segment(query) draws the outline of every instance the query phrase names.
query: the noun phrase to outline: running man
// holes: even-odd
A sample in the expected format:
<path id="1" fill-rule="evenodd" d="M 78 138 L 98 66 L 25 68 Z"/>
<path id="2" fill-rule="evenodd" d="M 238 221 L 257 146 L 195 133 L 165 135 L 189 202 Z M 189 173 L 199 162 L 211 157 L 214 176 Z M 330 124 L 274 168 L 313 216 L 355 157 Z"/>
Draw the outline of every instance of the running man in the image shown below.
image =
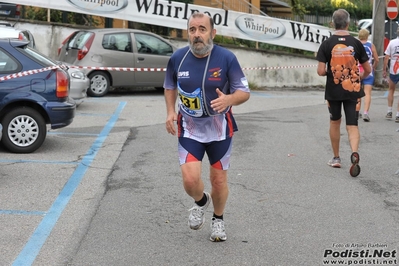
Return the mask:
<path id="1" fill-rule="evenodd" d="M 212 200 L 214 209 L 211 225 L 210 241 L 223 241 L 227 239 L 223 214 L 228 197 L 227 170 L 230 165 L 230 158 L 232 150 L 232 137 L 237 128 L 232 112 L 232 107 L 243 103 L 249 99 L 250 92 L 247 80 L 234 54 L 228 50 L 212 43 L 216 34 L 213 19 L 204 13 L 195 13 L 188 19 L 188 31 L 189 45 L 176 51 L 171 57 L 168 63 L 164 84 L 167 111 L 166 128 L 167 132 L 178 137 L 178 151 L 183 181 L 183 186 L 186 192 L 194 201 L 194 205 L 190 210 L 188 225 L 193 230 L 201 229 L 205 221 L 204 214 Z M 210 173 L 211 193 L 204 192 L 204 185 L 201 175 L 202 162 L 205 152 L 208 157 L 210 165 Z M 176 113 L 175 105 L 178 98 L 178 113 Z M 177 131 L 174 125 L 177 121 Z"/>

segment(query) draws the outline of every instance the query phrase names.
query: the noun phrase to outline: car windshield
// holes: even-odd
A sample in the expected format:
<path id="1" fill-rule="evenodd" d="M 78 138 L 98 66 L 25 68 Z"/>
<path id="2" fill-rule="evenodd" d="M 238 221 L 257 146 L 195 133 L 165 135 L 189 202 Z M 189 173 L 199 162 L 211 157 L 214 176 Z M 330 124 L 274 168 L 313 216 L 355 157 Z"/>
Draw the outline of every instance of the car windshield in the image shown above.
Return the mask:
<path id="1" fill-rule="evenodd" d="M 38 51 L 27 46 L 25 46 L 18 49 L 23 49 L 24 52 L 29 56 L 40 63 L 45 66 L 52 66 L 57 65 L 57 63 L 44 55 L 38 52 Z"/>
<path id="2" fill-rule="evenodd" d="M 173 48 L 168 44 L 164 42 L 160 39 L 150 35 L 146 34 L 136 33 L 135 36 L 137 48 L 139 53 L 155 54 L 162 55 L 171 55 L 173 52 Z"/>
<path id="3" fill-rule="evenodd" d="M 72 37 L 71 38 L 68 43 L 68 48 L 71 48 L 82 49 L 86 42 L 91 36 L 93 34 L 92 32 L 80 31 L 79 31 Z"/>
<path id="4" fill-rule="evenodd" d="M 365 21 L 361 22 L 360 22 L 358 26 L 360 28 L 367 22 Z"/>

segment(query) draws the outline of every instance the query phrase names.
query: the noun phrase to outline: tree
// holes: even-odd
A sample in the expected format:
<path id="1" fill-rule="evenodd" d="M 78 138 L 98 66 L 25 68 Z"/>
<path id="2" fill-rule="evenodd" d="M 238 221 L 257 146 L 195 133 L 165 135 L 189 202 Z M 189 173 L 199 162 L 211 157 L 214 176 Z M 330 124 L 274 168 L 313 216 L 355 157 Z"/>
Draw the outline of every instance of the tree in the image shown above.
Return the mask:
<path id="1" fill-rule="evenodd" d="M 357 19 L 366 18 L 372 18 L 372 9 L 373 9 L 371 1 L 357 0 L 293 0 L 303 6 L 305 10 L 309 11 L 309 14 L 314 15 L 331 16 L 336 9 L 340 8 L 344 8 L 350 13 L 352 17 Z"/>
<path id="2" fill-rule="evenodd" d="M 53 22 L 73 24 L 79 25 L 90 26 L 95 26 L 99 25 L 99 21 L 90 15 L 78 13 L 68 12 L 58 10 L 50 9 L 50 21 Z M 28 6 L 24 6 L 24 18 L 26 19 L 42 21 L 48 21 L 48 9 Z"/>
<path id="3" fill-rule="evenodd" d="M 304 19 L 304 15 L 308 13 L 308 12 L 305 7 L 305 6 L 298 2 L 300 1 L 296 0 L 291 0 L 291 6 L 293 14 L 294 15 L 298 15 L 301 19 L 302 20 Z"/>

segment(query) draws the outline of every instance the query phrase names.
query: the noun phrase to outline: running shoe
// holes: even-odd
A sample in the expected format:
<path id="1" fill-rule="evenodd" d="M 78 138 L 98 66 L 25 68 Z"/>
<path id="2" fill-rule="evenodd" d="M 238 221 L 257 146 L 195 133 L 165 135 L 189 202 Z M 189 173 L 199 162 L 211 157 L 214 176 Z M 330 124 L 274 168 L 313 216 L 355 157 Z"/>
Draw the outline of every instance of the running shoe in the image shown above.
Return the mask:
<path id="1" fill-rule="evenodd" d="M 386 115 L 387 120 L 388 119 L 391 119 L 392 117 L 392 112 L 388 112 Z"/>
<path id="2" fill-rule="evenodd" d="M 364 114 L 363 116 L 363 120 L 366 122 L 370 122 L 370 119 L 368 114 Z"/>
<path id="3" fill-rule="evenodd" d="M 353 177 L 357 177 L 360 173 L 361 170 L 359 165 L 360 157 L 358 153 L 357 152 L 353 152 L 351 155 L 351 160 L 352 166 L 351 166 L 349 171 L 351 176 Z"/>
<path id="4" fill-rule="evenodd" d="M 207 201 L 205 205 L 204 206 L 200 206 L 195 203 L 195 205 L 190 209 L 189 210 L 190 212 L 189 219 L 188 223 L 190 228 L 194 230 L 198 230 L 201 229 L 205 221 L 205 217 L 204 216 L 205 212 L 209 205 L 211 201 L 211 197 L 209 193 L 205 192 L 204 192 L 207 198 Z"/>
<path id="5" fill-rule="evenodd" d="M 225 241 L 227 238 L 225 230 L 224 221 L 220 219 L 213 217 L 211 223 L 211 233 L 210 240 L 214 242 L 218 242 Z"/>
<path id="6" fill-rule="evenodd" d="M 399 116 L 396 116 L 395 122 L 398 123 L 399 123 Z"/>
<path id="7" fill-rule="evenodd" d="M 334 157 L 330 160 L 329 160 L 327 164 L 332 167 L 336 168 L 340 168 L 341 166 L 341 159 L 338 157 Z"/>

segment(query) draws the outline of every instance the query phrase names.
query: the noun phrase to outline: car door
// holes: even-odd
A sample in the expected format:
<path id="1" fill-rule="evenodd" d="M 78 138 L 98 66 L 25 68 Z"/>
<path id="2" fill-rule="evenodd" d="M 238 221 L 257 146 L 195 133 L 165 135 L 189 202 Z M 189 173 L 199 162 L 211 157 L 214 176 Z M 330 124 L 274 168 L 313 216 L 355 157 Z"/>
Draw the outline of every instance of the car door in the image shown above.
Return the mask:
<path id="1" fill-rule="evenodd" d="M 129 32 L 116 32 L 114 33 L 103 34 L 102 44 L 102 48 L 103 48 L 101 52 L 103 60 L 103 67 L 115 67 L 128 68 L 128 71 L 118 71 L 114 70 L 110 71 L 113 80 L 112 87 L 125 86 L 135 86 L 135 72 L 130 70 L 135 67 L 134 62 L 134 55 L 133 55 L 131 35 Z"/>
<path id="2" fill-rule="evenodd" d="M 141 69 L 150 68 L 166 68 L 168 62 L 170 57 L 173 52 L 173 47 L 168 43 L 154 35 L 143 33 L 134 33 L 134 46 L 136 51 L 134 60 L 135 58 L 136 67 Z M 163 71 L 137 71 L 135 77 L 136 84 L 141 86 L 158 87 L 162 87 L 164 82 L 165 72 Z"/>
<path id="3" fill-rule="evenodd" d="M 58 60 L 59 61 L 65 62 L 72 65 L 77 65 L 78 59 L 78 55 L 85 45 L 88 39 L 90 39 L 94 33 L 89 31 L 75 31 L 75 32 L 71 34 L 68 38 L 64 40 L 59 49 L 59 53 Z"/>

